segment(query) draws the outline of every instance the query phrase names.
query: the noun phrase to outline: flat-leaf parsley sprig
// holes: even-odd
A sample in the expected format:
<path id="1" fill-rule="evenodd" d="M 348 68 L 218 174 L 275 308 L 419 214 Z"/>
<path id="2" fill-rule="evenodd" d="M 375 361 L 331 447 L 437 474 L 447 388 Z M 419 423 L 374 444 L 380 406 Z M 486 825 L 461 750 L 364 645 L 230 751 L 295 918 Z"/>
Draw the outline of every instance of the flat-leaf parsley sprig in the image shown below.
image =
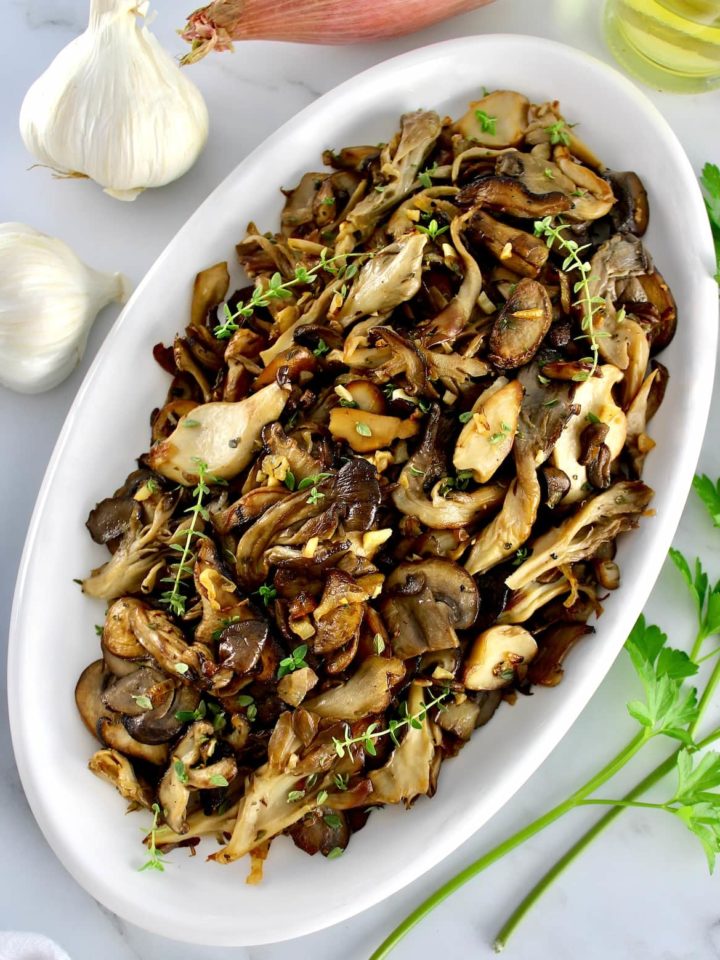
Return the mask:
<path id="1" fill-rule="evenodd" d="M 590 282 L 594 278 L 590 276 L 591 266 L 589 262 L 582 260 L 580 254 L 590 248 L 591 244 L 579 245 L 575 240 L 567 238 L 562 233 L 571 226 L 561 222 L 556 225 L 552 216 L 534 222 L 534 231 L 536 236 L 544 238 L 549 249 L 556 245 L 558 250 L 566 255 L 561 268 L 567 272 L 577 272 L 579 277 L 573 286 L 573 292 L 580 295 L 574 303 L 581 311 L 581 327 L 584 337 L 589 341 L 590 357 L 586 358 L 591 365 L 591 369 L 574 375 L 572 380 L 585 381 L 594 374 L 599 362 L 599 334 L 595 327 L 595 315 L 606 306 L 605 298 L 591 295 Z"/>
<path id="2" fill-rule="evenodd" d="M 266 288 L 255 287 L 249 300 L 238 303 L 234 311 L 225 303 L 223 308 L 225 321 L 214 328 L 214 334 L 217 339 L 227 339 L 240 328 L 240 321 L 251 317 L 257 308 L 267 307 L 271 301 L 292 298 L 292 288 L 313 283 L 321 271 L 329 273 L 337 279 L 351 279 L 357 272 L 359 264 L 356 260 L 350 263 L 344 262 L 350 257 L 368 257 L 372 255 L 364 252 L 354 254 L 350 253 L 327 257 L 327 248 L 323 248 L 318 263 L 310 267 L 301 264 L 296 266 L 294 274 L 290 279 L 284 281 L 280 272 L 275 272 L 270 278 Z"/>
<path id="3" fill-rule="evenodd" d="M 226 481 L 208 473 L 208 464 L 201 459 L 194 456 L 193 461 L 197 465 L 198 480 L 193 492 L 194 502 L 185 512 L 192 515 L 190 524 L 182 533 L 182 542 L 172 542 L 169 547 L 180 554 L 179 561 L 170 565 L 172 576 L 163 578 L 162 582 L 171 583 L 171 588 L 161 594 L 160 600 L 177 616 L 184 616 L 186 609 L 186 598 L 181 588 L 181 582 L 184 577 L 191 577 L 193 573 L 192 564 L 195 558 L 193 546 L 195 540 L 206 535 L 197 529 L 198 518 L 208 521 L 209 515 L 203 499 L 211 492 L 208 483 L 225 485 Z"/>

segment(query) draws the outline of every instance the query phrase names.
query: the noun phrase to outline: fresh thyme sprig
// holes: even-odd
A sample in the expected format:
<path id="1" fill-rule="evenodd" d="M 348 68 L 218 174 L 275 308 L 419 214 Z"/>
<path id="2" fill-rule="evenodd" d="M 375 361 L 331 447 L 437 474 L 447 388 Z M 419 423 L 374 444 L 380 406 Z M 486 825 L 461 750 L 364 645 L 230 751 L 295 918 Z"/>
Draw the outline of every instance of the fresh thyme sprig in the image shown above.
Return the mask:
<path id="1" fill-rule="evenodd" d="M 369 253 L 348 253 L 331 257 L 327 257 L 327 248 L 323 248 L 318 263 L 311 267 L 300 264 L 295 269 L 294 276 L 288 280 L 284 280 L 278 271 L 271 276 L 267 288 L 255 287 L 249 300 L 238 303 L 233 313 L 227 303 L 223 306 L 225 321 L 214 328 L 214 334 L 217 339 L 227 339 L 241 327 L 237 321 L 251 317 L 257 308 L 267 307 L 271 301 L 292 298 L 292 288 L 301 285 L 310 285 L 322 271 L 328 272 L 336 278 L 350 280 L 358 271 L 358 261 L 348 263 L 344 262 L 350 257 L 371 257 Z"/>
<path id="2" fill-rule="evenodd" d="M 158 828 L 158 820 L 161 812 L 160 807 L 156 802 L 152 804 L 153 819 L 149 835 L 148 848 L 149 856 L 146 862 L 142 866 L 138 868 L 140 872 L 150 869 L 163 872 L 165 868 L 165 864 L 162 851 L 158 850 L 156 844 L 156 835 Z"/>
<path id="3" fill-rule="evenodd" d="M 183 541 L 179 543 L 171 543 L 170 548 L 180 553 L 180 561 L 170 566 L 173 576 L 164 578 L 162 582 L 171 583 L 171 588 L 161 594 L 160 600 L 177 616 L 183 616 L 186 611 L 186 598 L 181 589 L 181 578 L 192 576 L 193 570 L 191 565 L 194 561 L 193 543 L 195 539 L 205 537 L 204 533 L 196 529 L 199 517 L 206 521 L 210 518 L 203 501 L 210 491 L 208 483 L 225 484 L 224 480 L 209 474 L 207 463 L 195 456 L 192 461 L 197 465 L 198 481 L 193 491 L 195 501 L 185 512 L 192 515 L 190 526 L 183 532 Z"/>
<path id="4" fill-rule="evenodd" d="M 346 725 L 343 739 L 333 737 L 333 743 L 338 757 L 343 758 L 353 744 L 361 744 L 366 752 L 372 756 L 376 755 L 375 741 L 385 736 L 390 736 L 395 745 L 399 745 L 397 731 L 407 725 L 419 730 L 429 710 L 436 706 L 440 706 L 451 692 L 449 688 L 445 688 L 440 694 L 424 705 L 417 713 L 409 715 L 407 711 L 407 703 L 403 703 L 401 710 L 401 718 L 397 720 L 393 719 L 388 722 L 388 727 L 378 731 L 379 723 L 371 723 L 362 734 L 357 737 L 350 737 L 350 728 Z"/>
<path id="5" fill-rule="evenodd" d="M 580 295 L 574 305 L 581 309 L 581 326 L 584 336 L 589 340 L 591 355 L 587 360 L 591 363 L 591 369 L 574 375 L 572 380 L 585 381 L 594 374 L 599 362 L 599 335 L 595 328 L 595 315 L 606 306 L 604 298 L 597 296 L 591 296 L 590 281 L 595 278 L 590 276 L 591 264 L 581 259 L 580 254 L 590 248 L 591 244 L 579 245 L 576 241 L 563 236 L 563 231 L 569 229 L 569 225 L 561 223 L 555 226 L 552 216 L 534 222 L 534 231 L 536 236 L 544 238 L 549 249 L 555 244 L 566 255 L 561 268 L 567 272 L 575 271 L 579 272 L 579 279 L 573 284 L 573 292 Z"/>

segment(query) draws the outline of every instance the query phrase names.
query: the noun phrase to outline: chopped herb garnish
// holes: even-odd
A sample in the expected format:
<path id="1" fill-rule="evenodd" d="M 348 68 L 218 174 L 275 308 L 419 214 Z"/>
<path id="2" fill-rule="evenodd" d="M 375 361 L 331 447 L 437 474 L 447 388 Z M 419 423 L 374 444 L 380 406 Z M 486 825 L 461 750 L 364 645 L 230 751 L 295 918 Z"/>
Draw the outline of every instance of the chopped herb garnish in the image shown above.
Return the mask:
<path id="1" fill-rule="evenodd" d="M 265 606 L 267 607 L 271 601 L 277 597 L 277 590 L 272 584 L 262 584 L 255 593 L 259 595 Z"/>
<path id="2" fill-rule="evenodd" d="M 496 136 L 496 129 L 497 117 L 488 115 L 485 111 L 476 108 L 475 113 L 475 117 L 480 125 L 482 133 L 487 133 L 493 136 Z"/>
<path id="3" fill-rule="evenodd" d="M 358 434 L 362 436 L 368 437 L 372 436 L 372 431 L 370 427 L 365 423 L 361 421 L 357 421 L 355 425 L 355 429 Z"/>
<path id="4" fill-rule="evenodd" d="M 292 651 L 291 655 L 281 660 L 279 666 L 277 673 L 278 679 L 282 678 L 286 675 L 299 669 L 307 667 L 308 665 L 304 658 L 307 655 L 308 647 L 306 643 L 297 647 Z"/>

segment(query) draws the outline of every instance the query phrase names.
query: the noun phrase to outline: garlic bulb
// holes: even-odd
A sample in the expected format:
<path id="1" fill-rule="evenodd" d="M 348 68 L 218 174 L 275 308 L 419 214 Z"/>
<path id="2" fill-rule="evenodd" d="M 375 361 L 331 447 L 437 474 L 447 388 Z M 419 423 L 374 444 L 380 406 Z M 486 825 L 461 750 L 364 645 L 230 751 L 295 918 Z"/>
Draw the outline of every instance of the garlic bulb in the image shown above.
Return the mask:
<path id="1" fill-rule="evenodd" d="M 42 163 L 68 175 L 89 177 L 99 183 L 109 195 L 122 200 L 133 200 L 144 188 L 162 186 L 180 177 L 192 166 L 205 145 L 208 131 L 208 112 L 201 94 L 137 17 L 146 12 L 147 4 L 132 0 L 91 0 L 88 30 L 63 49 L 27 93 L 20 112 L 20 131 L 27 149 Z"/>
<path id="2" fill-rule="evenodd" d="M 86 266 L 63 241 L 45 235 L 31 227 L 18 223 L 0 223 L 0 384 L 23 393 L 37 393 L 54 387 L 67 377 L 83 355 L 89 330 L 99 311 L 111 301 L 124 302 L 129 292 L 128 281 L 120 274 L 100 273 Z"/>

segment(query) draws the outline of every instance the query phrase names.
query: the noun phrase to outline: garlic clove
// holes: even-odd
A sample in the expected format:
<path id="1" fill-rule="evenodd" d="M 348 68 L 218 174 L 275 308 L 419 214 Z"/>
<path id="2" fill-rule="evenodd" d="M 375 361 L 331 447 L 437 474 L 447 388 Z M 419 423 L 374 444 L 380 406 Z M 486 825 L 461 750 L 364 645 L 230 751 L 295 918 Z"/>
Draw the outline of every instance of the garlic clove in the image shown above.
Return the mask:
<path id="1" fill-rule="evenodd" d="M 193 165 L 205 145 L 208 132 L 208 113 L 202 95 L 139 19 L 148 7 L 133 0 L 92 0 L 88 30 L 65 47 L 25 95 L 20 114 L 20 131 L 26 147 L 40 162 L 67 176 L 85 176 L 98 182 L 111 197 L 132 201 L 146 188 L 164 185 L 183 175 Z"/>
<path id="2" fill-rule="evenodd" d="M 83 356 L 89 331 L 99 311 L 111 301 L 125 302 L 129 294 L 129 284 L 125 276 L 96 271 L 83 263 L 67 244 L 24 224 L 0 223 L 0 384 L 21 393 L 39 393 L 55 387 L 68 376 Z"/>

